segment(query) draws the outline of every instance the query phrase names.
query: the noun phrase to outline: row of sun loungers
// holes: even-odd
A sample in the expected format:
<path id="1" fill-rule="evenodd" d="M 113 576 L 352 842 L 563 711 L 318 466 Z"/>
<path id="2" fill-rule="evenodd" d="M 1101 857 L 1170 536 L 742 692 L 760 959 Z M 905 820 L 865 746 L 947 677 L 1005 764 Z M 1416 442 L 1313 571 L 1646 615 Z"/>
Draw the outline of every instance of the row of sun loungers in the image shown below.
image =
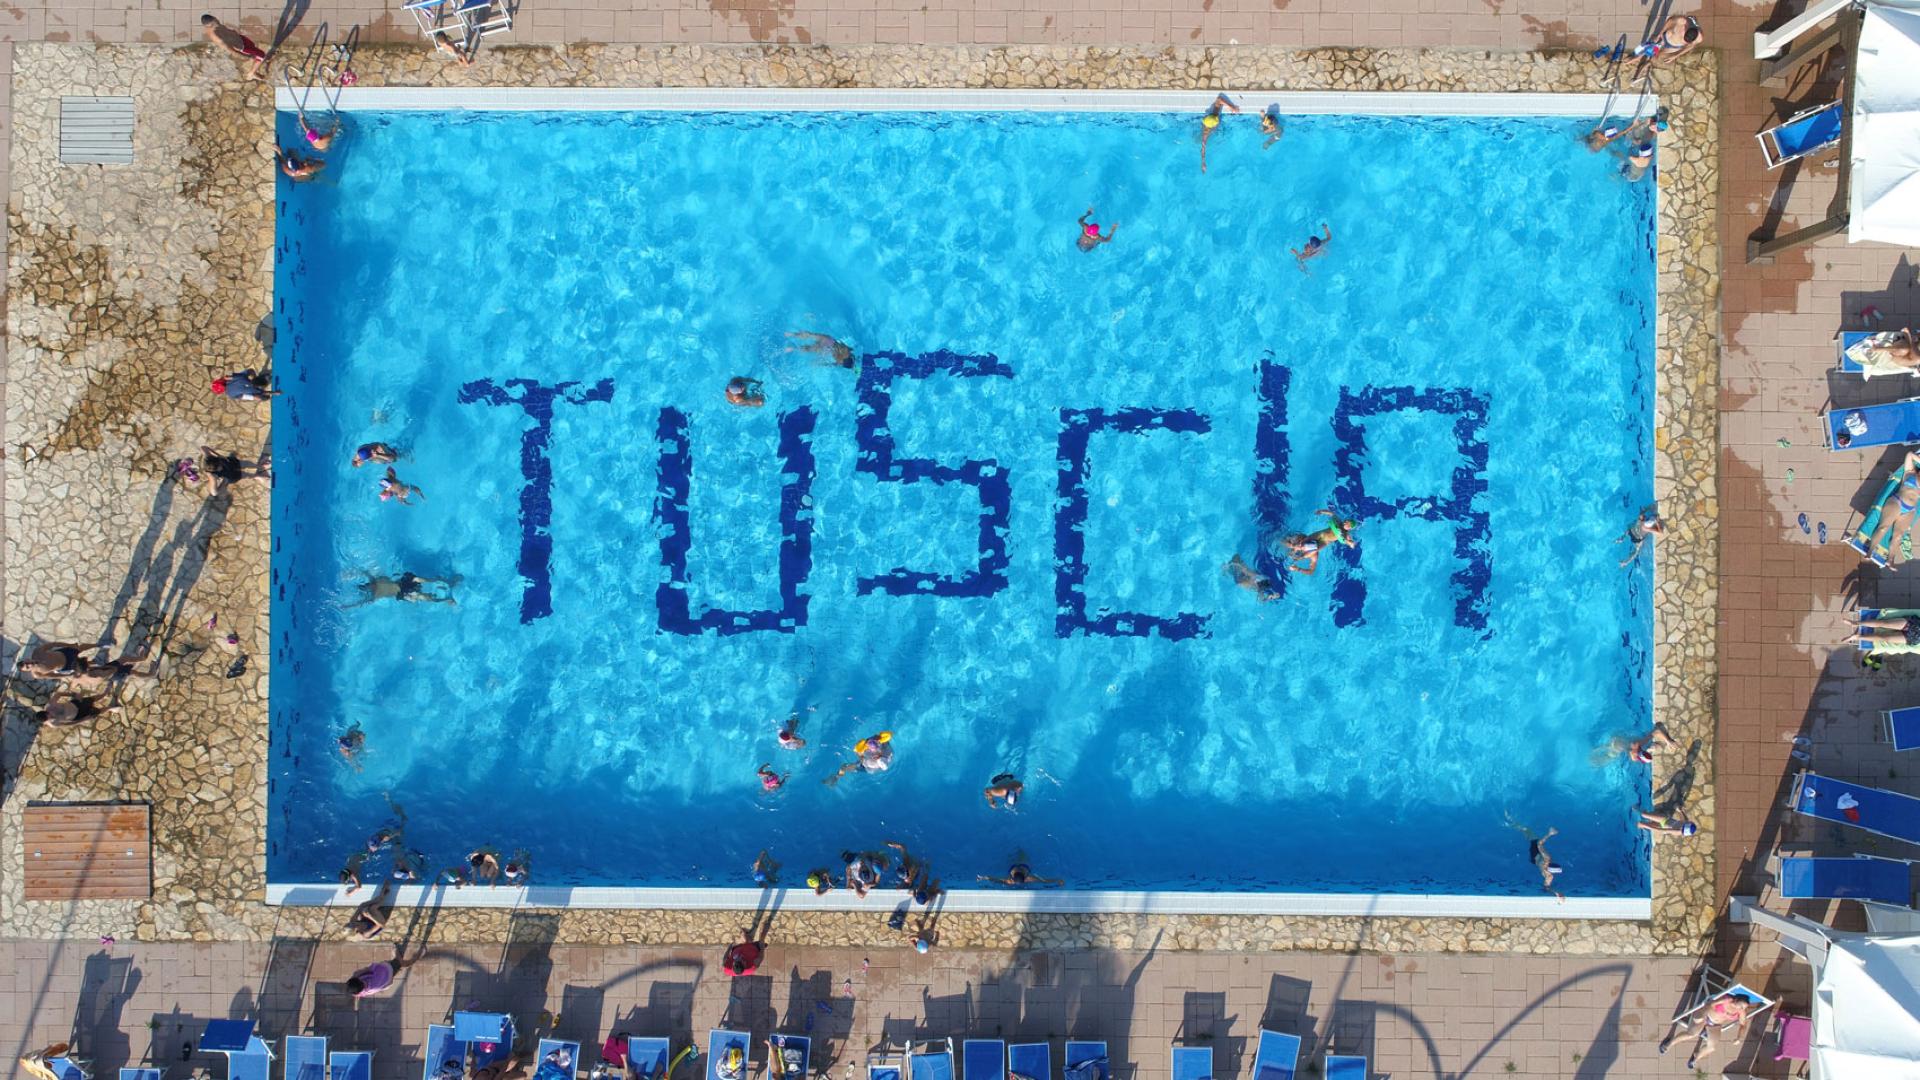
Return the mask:
<path id="1" fill-rule="evenodd" d="M 957 1071 L 953 1040 L 943 1039 L 867 1056 L 867 1080 L 1055 1080 L 1050 1042 L 1007 1043 L 999 1039 L 966 1039 Z M 450 1024 L 430 1024 L 422 1045 L 422 1080 L 452 1080 L 507 1058 L 517 1037 L 511 1018 L 505 1014 L 458 1011 Z M 284 1039 L 284 1080 L 371 1080 L 372 1053 L 364 1051 L 329 1052 L 327 1037 L 294 1035 Z M 267 1080 L 274 1055 L 268 1043 L 255 1033 L 254 1021 L 209 1021 L 198 1049 L 227 1056 L 229 1080 Z M 749 1032 L 722 1028 L 709 1031 L 705 1080 L 749 1080 L 753 1043 Z M 1301 1037 L 1262 1029 L 1249 1080 L 1295 1080 Z M 533 1080 L 573 1080 L 586 1069 L 577 1040 L 542 1038 L 526 1070 Z M 1113 1080 L 1107 1042 L 1095 1040 L 1066 1040 L 1059 1080 Z M 811 1038 L 776 1034 L 768 1041 L 776 1058 L 767 1062 L 768 1080 L 804 1080 L 810 1073 Z M 667 1037 L 625 1036 L 626 1055 L 637 1075 L 650 1080 L 667 1080 L 671 1048 Z M 1209 1046 L 1173 1046 L 1171 1080 L 1213 1080 L 1213 1049 Z M 1368 1080 L 1366 1057 L 1328 1054 L 1325 1065 L 1326 1080 Z M 88 1080 L 80 1062 L 56 1058 L 45 1063 L 58 1080 Z M 119 1080 L 160 1080 L 160 1069 L 122 1068 Z"/>

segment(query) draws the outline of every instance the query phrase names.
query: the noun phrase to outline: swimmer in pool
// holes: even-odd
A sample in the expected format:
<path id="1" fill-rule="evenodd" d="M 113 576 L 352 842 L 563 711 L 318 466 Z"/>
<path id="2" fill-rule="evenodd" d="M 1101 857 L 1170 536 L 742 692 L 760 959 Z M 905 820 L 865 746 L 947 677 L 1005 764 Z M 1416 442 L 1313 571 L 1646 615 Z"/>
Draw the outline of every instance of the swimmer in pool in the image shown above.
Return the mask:
<path id="1" fill-rule="evenodd" d="M 1308 236 L 1303 249 L 1289 249 L 1295 257 L 1297 265 L 1303 272 L 1308 272 L 1306 264 L 1307 260 L 1324 255 L 1326 244 L 1331 240 L 1330 226 L 1323 222 L 1323 236 Z"/>
<path id="2" fill-rule="evenodd" d="M 842 857 L 845 864 L 845 882 L 847 887 L 855 891 L 856 895 L 862 897 L 866 896 L 869 890 L 880 882 L 880 872 L 873 857 L 864 853 L 843 852 Z"/>
<path id="3" fill-rule="evenodd" d="M 1262 149 L 1268 149 L 1284 135 L 1284 129 L 1281 123 L 1278 102 L 1269 105 L 1262 114 L 1259 128 L 1265 137 Z"/>
<path id="4" fill-rule="evenodd" d="M 758 855 L 752 866 L 753 881 L 758 885 L 768 888 L 773 887 L 778 869 L 778 864 L 771 857 L 769 851 L 763 849 Z"/>
<path id="5" fill-rule="evenodd" d="M 1655 507 L 1650 506 L 1643 509 L 1634 522 L 1630 524 L 1622 535 L 1616 538 L 1615 543 L 1631 541 L 1632 546 L 1628 554 L 1620 563 L 1623 568 L 1636 560 L 1644 548 L 1650 547 L 1654 538 L 1665 534 L 1666 528 Z M 1910 459 L 1917 455 L 1909 455 Z"/>
<path id="6" fill-rule="evenodd" d="M 1090 252 L 1099 245 L 1111 242 L 1117 227 L 1117 223 L 1109 224 L 1107 235 L 1101 236 L 1099 223 L 1089 221 L 1095 210 L 1090 206 L 1085 213 L 1077 220 L 1081 230 L 1076 244 L 1082 252 Z"/>
<path id="7" fill-rule="evenodd" d="M 1276 599 L 1279 595 L 1273 588 L 1272 580 L 1266 575 L 1260 573 L 1244 561 L 1237 553 L 1223 569 L 1238 586 L 1253 592 L 1262 603 Z"/>
<path id="8" fill-rule="evenodd" d="M 390 579 L 376 574 L 361 584 L 362 597 L 341 607 L 349 608 L 388 599 L 411 603 L 442 603 L 453 605 L 458 603 L 450 594 L 459 579 L 437 579 L 421 577 L 405 571 L 397 578 Z"/>
<path id="9" fill-rule="evenodd" d="M 739 407 L 758 408 L 764 406 L 767 401 L 760 381 L 743 376 L 736 376 L 729 381 L 725 390 L 725 396 L 728 403 Z"/>
<path id="10" fill-rule="evenodd" d="M 338 876 L 339 883 L 347 888 L 344 895 L 350 895 L 361 887 L 363 883 L 360 876 L 362 868 L 367 857 L 366 853 L 356 853 L 348 858 Z"/>
<path id="11" fill-rule="evenodd" d="M 516 849 L 514 853 L 502 866 L 502 882 L 509 886 L 524 886 L 528 882 L 530 863 L 530 855 L 523 849 Z"/>
<path id="12" fill-rule="evenodd" d="M 800 721 L 800 714 L 796 711 L 791 714 L 780 728 L 776 737 L 779 744 L 783 749 L 792 750 L 803 749 L 807 744 L 805 739 L 797 735 L 797 727 Z"/>
<path id="13" fill-rule="evenodd" d="M 1025 786 L 1012 773 L 1001 773 L 992 778 L 989 785 L 984 790 L 985 799 L 990 808 L 1014 809 Z"/>
<path id="14" fill-rule="evenodd" d="M 1054 879 L 1042 877 L 1034 874 L 1031 867 L 1024 859 L 1024 853 L 1016 853 L 1016 861 L 1010 867 L 1006 877 L 994 877 L 986 875 L 977 875 L 979 881 L 997 884 L 1015 888 L 1020 888 L 1030 885 L 1063 885 L 1065 879 Z"/>
<path id="15" fill-rule="evenodd" d="M 312 178 L 325 167 L 325 162 L 318 159 L 302 158 L 292 152 L 275 149 L 274 156 L 281 172 L 295 182 L 302 182 Z"/>
<path id="16" fill-rule="evenodd" d="M 873 773 L 883 772 L 890 768 L 893 756 L 890 742 L 893 734 L 889 731 L 883 731 L 858 742 L 853 749 L 859 756 L 855 761 L 843 764 L 839 770 L 823 782 L 828 786 L 833 786 L 848 773 L 857 771 Z"/>
<path id="17" fill-rule="evenodd" d="M 1541 876 L 1543 890 L 1555 896 L 1558 901 L 1564 903 L 1566 897 L 1555 886 L 1557 876 L 1563 872 L 1563 868 L 1552 859 L 1545 846 L 1548 840 L 1557 834 L 1557 828 L 1549 827 L 1545 834 L 1537 837 L 1525 826 L 1517 822 L 1509 815 L 1506 820 L 1509 825 L 1522 832 L 1528 840 L 1528 859 Z"/>
<path id="18" fill-rule="evenodd" d="M 370 462 L 374 463 L 389 464 L 397 462 L 399 454 L 391 445 L 380 442 L 372 442 L 357 446 L 350 463 L 355 468 Z"/>
<path id="19" fill-rule="evenodd" d="M 417 497 L 424 500 L 424 492 L 417 486 L 409 484 L 401 480 L 392 466 L 389 466 L 379 484 L 378 493 L 381 501 L 396 501 L 403 505 L 411 505 L 411 499 Z"/>
<path id="20" fill-rule="evenodd" d="M 1340 543 L 1350 548 L 1357 544 L 1352 535 L 1358 524 L 1355 520 L 1341 518 L 1335 510 L 1328 508 L 1315 512 L 1330 519 L 1331 525 L 1307 534 L 1294 534 L 1283 538 L 1282 543 L 1287 551 L 1289 570 L 1311 575 L 1317 567 L 1317 561 L 1325 549 L 1335 543 Z"/>
<path id="21" fill-rule="evenodd" d="M 1201 121 L 1202 129 L 1200 149 L 1200 165 L 1203 173 L 1207 172 L 1207 144 L 1213 133 L 1220 127 L 1222 120 L 1222 110 L 1226 109 L 1238 114 L 1241 108 L 1229 99 L 1225 94 L 1220 93 L 1203 116 Z"/>
<path id="22" fill-rule="evenodd" d="M 349 729 L 336 739 L 336 748 L 343 758 L 356 772 L 362 769 L 358 756 L 364 748 L 365 735 L 357 721 Z"/>
<path id="23" fill-rule="evenodd" d="M 498 882 L 501 871 L 498 850 L 490 847 L 483 847 L 470 853 L 467 858 L 467 866 L 475 883 L 492 886 Z"/>
<path id="24" fill-rule="evenodd" d="M 770 793 L 777 791 L 783 786 L 787 778 L 777 773 L 771 768 L 770 763 L 762 763 L 757 770 L 757 775 L 764 791 Z"/>
<path id="25" fill-rule="evenodd" d="M 820 355 L 835 366 L 852 369 L 856 366 L 856 358 L 852 348 L 840 340 L 820 333 L 801 331 L 788 332 L 786 336 L 796 340 L 799 344 L 789 346 L 789 351 L 800 351 Z"/>

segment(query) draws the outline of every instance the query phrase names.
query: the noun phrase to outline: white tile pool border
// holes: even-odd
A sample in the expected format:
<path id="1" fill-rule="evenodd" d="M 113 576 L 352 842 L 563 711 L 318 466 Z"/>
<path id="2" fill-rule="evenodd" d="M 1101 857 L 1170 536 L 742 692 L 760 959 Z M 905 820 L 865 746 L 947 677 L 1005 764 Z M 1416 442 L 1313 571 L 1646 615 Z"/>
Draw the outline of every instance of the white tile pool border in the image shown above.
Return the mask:
<path id="1" fill-rule="evenodd" d="M 1563 903 L 1544 895 L 1533 897 L 1408 894 L 1157 892 L 1107 892 L 1059 890 L 1014 891 L 956 890 L 945 893 L 940 902 L 943 911 L 993 913 L 1271 915 L 1372 917 L 1459 917 L 1645 921 L 1651 918 L 1651 898 L 1569 898 Z M 512 888 L 413 886 L 396 889 L 393 903 L 399 907 L 607 909 L 750 910 L 766 904 L 787 910 L 890 912 L 906 897 L 899 890 L 876 890 L 863 900 L 841 890 L 819 897 L 807 889 L 551 887 Z M 354 906 L 371 894 L 364 888 L 350 896 L 336 885 L 316 884 L 268 884 L 266 904 L 291 907 Z"/>
<path id="2" fill-rule="evenodd" d="M 1212 100 L 1212 91 L 1140 90 L 1002 90 L 950 88 L 907 89 L 851 88 L 821 89 L 773 88 L 534 88 L 500 87 L 446 88 L 353 86 L 340 91 L 339 108 L 346 110 L 402 110 L 551 111 L 574 110 L 673 111 L 881 111 L 1202 112 Z M 1246 113 L 1257 114 L 1273 103 L 1286 115 L 1468 116 L 1598 116 L 1610 103 L 1605 94 L 1270 91 L 1251 90 L 1229 92 Z M 301 95 L 284 85 L 276 91 L 276 108 L 293 110 Z M 1659 103 L 1650 97 L 1639 105 L 1648 115 Z"/>
<path id="3" fill-rule="evenodd" d="M 1160 90 L 1038 90 L 833 88 L 443 88 L 354 86 L 340 92 L 341 110 L 538 111 L 856 111 L 1202 112 L 1212 100 L 1212 91 Z M 997 913 L 1121 914 L 1550 919 L 1647 921 L 1652 917 L 1652 898 L 1569 898 L 1416 894 L 956 890 L 944 894 L 944 911 Z M 788 910 L 889 912 L 903 898 L 897 891 L 877 891 L 864 900 L 839 890 L 822 898 L 805 889 L 552 887 L 494 888 L 414 885 L 395 890 L 394 904 L 461 908 L 752 910 L 766 903 Z M 1230 91 L 1245 113 L 1256 115 L 1272 103 L 1285 115 L 1468 116 L 1597 116 L 1613 102 L 1605 94 L 1267 91 Z M 291 907 L 354 906 L 367 896 L 327 884 L 267 884 L 266 904 Z M 298 92 L 283 86 L 276 91 L 276 108 L 290 111 L 298 103 Z M 1648 114 L 1659 104 L 1651 97 L 1639 107 Z"/>

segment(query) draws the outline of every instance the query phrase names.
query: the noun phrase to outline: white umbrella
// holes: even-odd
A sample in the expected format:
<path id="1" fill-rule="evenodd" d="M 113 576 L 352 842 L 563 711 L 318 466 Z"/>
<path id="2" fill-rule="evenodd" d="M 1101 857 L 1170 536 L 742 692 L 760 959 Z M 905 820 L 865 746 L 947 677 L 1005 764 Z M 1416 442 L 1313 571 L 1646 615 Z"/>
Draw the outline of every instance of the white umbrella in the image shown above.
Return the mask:
<path id="1" fill-rule="evenodd" d="M 1851 125 L 1850 241 L 1872 240 L 1920 247 L 1920 9 L 1920 0 L 1878 0 L 1865 7 L 1855 63 Z"/>

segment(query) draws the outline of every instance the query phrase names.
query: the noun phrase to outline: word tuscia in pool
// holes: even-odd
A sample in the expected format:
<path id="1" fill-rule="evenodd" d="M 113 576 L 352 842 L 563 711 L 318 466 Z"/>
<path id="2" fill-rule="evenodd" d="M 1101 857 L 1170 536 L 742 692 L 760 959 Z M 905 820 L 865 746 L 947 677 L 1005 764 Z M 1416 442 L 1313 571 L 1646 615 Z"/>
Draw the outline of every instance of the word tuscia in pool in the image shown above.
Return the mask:
<path id="1" fill-rule="evenodd" d="M 1342 387 L 1331 420 L 1335 437 L 1333 506 L 1367 524 L 1407 517 L 1453 524 L 1456 569 L 1450 578 L 1456 625 L 1488 637 L 1489 515 L 1476 501 L 1487 492 L 1486 395 L 1470 388 Z M 655 515 L 664 577 L 655 594 L 659 629 L 681 635 L 792 632 L 807 624 L 812 555 L 815 409 L 802 405 L 779 413 L 776 452 L 781 462 L 779 608 L 695 610 L 687 561 L 692 541 L 688 507 L 693 478 L 695 434 L 687 411 L 669 406 L 658 410 Z M 1015 378 L 1014 369 L 994 355 L 940 351 L 914 355 L 869 352 L 860 361 L 856 423 L 857 470 L 882 482 L 972 486 L 979 501 L 975 566 L 959 573 L 901 567 L 858 575 L 857 594 L 985 598 L 1006 590 L 1012 517 L 1009 472 L 993 457 L 949 463 L 899 454 L 889 424 L 895 381 L 932 378 Z M 1176 640 L 1210 636 L 1208 613 L 1114 611 L 1088 599 L 1085 536 L 1091 435 L 1103 432 L 1138 435 L 1160 432 L 1216 438 L 1209 416 L 1189 408 L 1060 408 L 1053 524 L 1056 636 L 1159 637 Z M 525 579 L 520 618 L 523 624 L 551 615 L 552 470 L 547 453 L 556 406 L 611 402 L 616 388 L 613 378 L 545 384 L 525 379 L 471 381 L 460 390 L 460 402 L 518 406 L 535 423 L 522 436 L 519 570 Z M 1262 539 L 1254 564 L 1276 597 L 1284 596 L 1291 575 L 1273 550 L 1297 511 L 1287 492 L 1290 458 L 1287 366 L 1264 360 L 1255 366 L 1260 412 L 1253 440 L 1252 514 Z M 1445 492 L 1381 499 L 1367 492 L 1365 419 L 1399 411 L 1451 416 L 1456 464 Z M 1365 611 L 1364 540 L 1336 550 L 1332 610 L 1335 626 L 1361 625 Z"/>

